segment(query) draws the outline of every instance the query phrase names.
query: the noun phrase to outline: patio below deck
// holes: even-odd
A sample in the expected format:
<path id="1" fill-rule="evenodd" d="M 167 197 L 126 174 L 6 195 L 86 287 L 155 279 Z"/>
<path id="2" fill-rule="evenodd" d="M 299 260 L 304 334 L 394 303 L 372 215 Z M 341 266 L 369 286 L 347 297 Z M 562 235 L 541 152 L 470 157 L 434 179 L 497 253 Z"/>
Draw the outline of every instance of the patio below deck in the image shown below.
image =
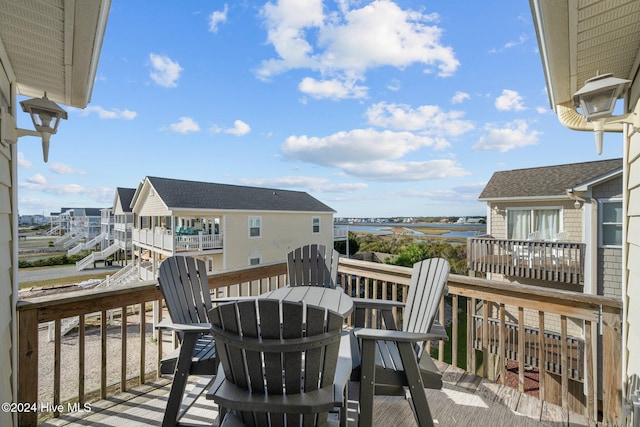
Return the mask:
<path id="1" fill-rule="evenodd" d="M 477 376 L 469 374 L 462 370 L 440 362 L 436 362 L 443 375 L 444 386 L 442 390 L 426 390 L 434 421 L 439 426 L 479 426 L 506 427 L 550 425 L 594 426 L 586 417 L 564 410 L 558 406 L 544 402 L 511 388 Z M 170 377 L 158 379 L 124 393 L 93 403 L 90 411 L 78 411 L 45 421 L 40 426 L 63 426 L 78 425 L 130 427 L 156 425 L 161 423 L 170 387 Z M 408 401 L 400 397 L 377 396 L 374 403 L 374 426 L 416 426 Z M 217 406 L 202 397 L 191 409 L 182 422 L 194 426 L 217 426 Z M 357 426 L 358 387 L 355 383 L 350 389 L 348 426 Z M 338 425 L 337 414 L 330 417 L 330 425 Z"/>

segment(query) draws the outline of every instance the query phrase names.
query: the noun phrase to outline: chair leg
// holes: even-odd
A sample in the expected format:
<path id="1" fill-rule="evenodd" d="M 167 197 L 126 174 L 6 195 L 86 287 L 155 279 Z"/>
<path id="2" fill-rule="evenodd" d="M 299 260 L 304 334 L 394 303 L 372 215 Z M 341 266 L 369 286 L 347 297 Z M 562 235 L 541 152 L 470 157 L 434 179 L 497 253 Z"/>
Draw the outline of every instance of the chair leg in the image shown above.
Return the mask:
<path id="1" fill-rule="evenodd" d="M 182 341 L 168 400 L 162 424 L 163 427 L 172 427 L 177 425 L 178 419 L 178 414 L 186 386 L 187 379 L 189 374 L 193 353 L 198 336 L 198 333 L 185 333 Z"/>
<path id="2" fill-rule="evenodd" d="M 413 404 L 415 417 L 420 427 L 433 427 L 433 419 L 428 404 L 425 390 L 420 371 L 417 362 L 415 352 L 409 342 L 398 342 L 397 345 L 402 362 Z"/>
<path id="3" fill-rule="evenodd" d="M 376 344 L 375 340 L 362 340 L 361 349 L 361 364 L 360 387 L 360 408 L 358 426 L 367 427 L 372 425 L 373 413 L 373 405 L 375 386 L 375 348 Z"/>

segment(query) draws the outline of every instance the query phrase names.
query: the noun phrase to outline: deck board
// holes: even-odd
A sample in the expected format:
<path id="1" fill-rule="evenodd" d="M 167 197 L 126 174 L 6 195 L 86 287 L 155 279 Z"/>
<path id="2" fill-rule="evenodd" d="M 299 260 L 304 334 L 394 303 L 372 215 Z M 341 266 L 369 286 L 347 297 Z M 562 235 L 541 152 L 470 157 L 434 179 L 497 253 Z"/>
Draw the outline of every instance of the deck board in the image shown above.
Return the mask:
<path id="1" fill-rule="evenodd" d="M 594 426 L 586 417 L 569 412 L 556 405 L 547 404 L 509 387 L 486 380 L 445 364 L 436 363 L 443 373 L 444 386 L 442 390 L 427 390 L 427 398 L 437 427 L 474 426 L 507 427 L 551 425 Z M 94 404 L 90 413 L 63 414 L 60 418 L 45 421 L 41 426 L 73 426 L 82 425 L 104 427 L 139 427 L 151 425 L 160 425 L 166 405 L 170 382 L 167 378 L 163 378 Z M 403 397 L 376 397 L 374 404 L 374 426 L 385 427 L 395 426 L 410 427 L 416 426 L 409 404 Z M 217 426 L 217 406 L 212 402 L 201 398 L 192 408 L 185 421 L 191 426 Z M 357 426 L 357 384 L 350 385 L 349 426 Z M 338 425 L 334 415 L 329 425 Z"/>

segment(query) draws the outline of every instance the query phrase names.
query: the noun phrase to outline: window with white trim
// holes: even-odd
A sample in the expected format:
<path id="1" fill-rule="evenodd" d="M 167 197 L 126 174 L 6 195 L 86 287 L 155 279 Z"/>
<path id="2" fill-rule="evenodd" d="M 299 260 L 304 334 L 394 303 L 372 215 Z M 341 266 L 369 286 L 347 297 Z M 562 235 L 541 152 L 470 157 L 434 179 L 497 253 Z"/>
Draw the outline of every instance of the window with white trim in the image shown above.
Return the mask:
<path id="1" fill-rule="evenodd" d="M 540 208 L 507 208 L 507 238 L 514 240 L 526 240 L 530 233 L 540 231 L 540 238 L 544 240 L 550 240 L 554 239 L 559 230 L 561 221 L 561 208 L 542 207 Z"/>
<path id="2" fill-rule="evenodd" d="M 622 220 L 623 216 L 622 207 L 622 200 L 618 199 L 599 201 L 599 210 L 600 214 L 599 226 L 600 246 L 609 247 L 622 247 Z"/>
<path id="3" fill-rule="evenodd" d="M 313 217 L 312 220 L 312 233 L 315 234 L 320 233 L 320 217 Z"/>
<path id="4" fill-rule="evenodd" d="M 262 235 L 262 224 L 261 217 L 257 216 L 255 217 L 249 217 L 248 223 L 249 233 L 249 238 L 260 238 Z"/>

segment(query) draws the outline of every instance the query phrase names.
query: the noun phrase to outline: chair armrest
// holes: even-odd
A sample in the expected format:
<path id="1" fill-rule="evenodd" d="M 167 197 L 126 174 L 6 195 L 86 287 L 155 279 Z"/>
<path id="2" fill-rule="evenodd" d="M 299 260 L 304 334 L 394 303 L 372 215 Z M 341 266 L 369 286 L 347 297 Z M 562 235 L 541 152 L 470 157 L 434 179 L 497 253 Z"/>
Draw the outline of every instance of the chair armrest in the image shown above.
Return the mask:
<path id="1" fill-rule="evenodd" d="M 401 308 L 405 306 L 405 303 L 397 301 L 362 298 L 353 298 L 354 310 L 353 324 L 357 327 L 370 327 L 374 326 L 371 322 L 373 313 L 378 312 L 385 325 L 386 329 L 393 330 L 398 330 L 393 315 L 393 308 Z M 377 325 L 379 328 L 381 325 Z"/>
<path id="2" fill-rule="evenodd" d="M 154 327 L 157 329 L 165 329 L 174 331 L 185 332 L 203 332 L 205 333 L 211 330 L 211 323 L 198 323 L 186 324 L 174 323 L 169 319 L 164 319 Z"/>
<path id="3" fill-rule="evenodd" d="M 430 333 L 421 333 L 390 330 L 383 330 L 367 328 L 363 328 L 359 329 L 354 329 L 354 335 L 358 338 L 366 340 L 377 340 L 401 342 L 420 342 L 438 339 L 442 339 L 441 335 Z"/>
<path id="4" fill-rule="evenodd" d="M 400 307 L 404 307 L 406 303 L 398 301 L 385 300 L 366 298 L 353 298 L 354 307 L 357 309 L 361 308 L 368 309 L 372 309 L 389 310 L 393 308 Z"/>

